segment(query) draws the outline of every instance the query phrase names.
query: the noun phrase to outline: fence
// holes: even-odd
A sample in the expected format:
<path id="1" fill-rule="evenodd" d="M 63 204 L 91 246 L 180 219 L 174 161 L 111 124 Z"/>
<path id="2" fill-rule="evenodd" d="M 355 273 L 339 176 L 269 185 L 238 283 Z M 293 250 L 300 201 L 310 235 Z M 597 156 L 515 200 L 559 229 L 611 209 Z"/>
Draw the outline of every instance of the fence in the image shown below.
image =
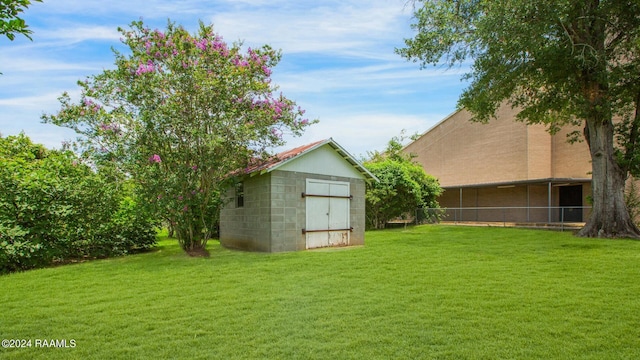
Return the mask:
<path id="1" fill-rule="evenodd" d="M 503 226 L 514 225 L 541 224 L 563 228 L 566 226 L 571 226 L 580 225 L 586 221 L 590 215 L 591 207 L 579 206 L 557 207 L 477 207 L 455 208 L 433 208 L 417 209 L 413 221 L 417 224 L 444 221 L 458 223 L 462 222 L 467 223 L 501 223 Z"/>

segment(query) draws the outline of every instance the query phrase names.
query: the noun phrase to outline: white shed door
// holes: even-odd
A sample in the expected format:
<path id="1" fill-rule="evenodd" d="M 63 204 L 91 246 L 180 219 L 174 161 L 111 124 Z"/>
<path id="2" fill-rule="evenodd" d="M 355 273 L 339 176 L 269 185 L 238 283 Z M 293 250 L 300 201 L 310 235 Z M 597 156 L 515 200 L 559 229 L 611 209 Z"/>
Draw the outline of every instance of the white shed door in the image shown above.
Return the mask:
<path id="1" fill-rule="evenodd" d="M 307 179 L 306 188 L 306 246 L 308 249 L 321 247 L 345 245 L 349 245 L 350 225 L 349 213 L 350 203 L 350 187 L 348 182 L 340 182 L 310 179 Z"/>

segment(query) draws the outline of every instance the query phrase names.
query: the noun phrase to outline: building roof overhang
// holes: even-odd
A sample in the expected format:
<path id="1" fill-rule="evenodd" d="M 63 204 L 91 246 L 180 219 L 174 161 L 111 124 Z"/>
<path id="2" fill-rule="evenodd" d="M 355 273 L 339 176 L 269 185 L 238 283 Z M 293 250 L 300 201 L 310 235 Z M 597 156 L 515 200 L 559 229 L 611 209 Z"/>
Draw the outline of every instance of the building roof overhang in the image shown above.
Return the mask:
<path id="1" fill-rule="evenodd" d="M 475 188 L 489 188 L 491 187 L 506 188 L 525 185 L 566 186 L 580 184 L 589 183 L 593 180 L 590 178 L 543 178 L 541 179 L 535 179 L 512 181 L 496 182 L 482 183 L 470 184 L 452 185 L 442 186 L 443 189 Z"/>
<path id="2" fill-rule="evenodd" d="M 244 174 L 251 176 L 259 175 L 271 172 L 300 157 L 325 145 L 329 146 L 346 161 L 350 164 L 367 179 L 372 179 L 378 182 L 378 179 L 357 160 L 341 146 L 331 138 L 318 141 L 279 153 L 265 160 L 258 160 L 244 169 Z"/>

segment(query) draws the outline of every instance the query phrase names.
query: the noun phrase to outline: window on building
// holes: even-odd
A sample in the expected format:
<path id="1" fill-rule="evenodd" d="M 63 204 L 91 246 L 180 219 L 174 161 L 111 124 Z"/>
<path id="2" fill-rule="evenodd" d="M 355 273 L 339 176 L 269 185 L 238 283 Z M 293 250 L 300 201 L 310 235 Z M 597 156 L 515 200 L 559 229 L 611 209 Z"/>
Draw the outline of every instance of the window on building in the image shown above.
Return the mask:
<path id="1" fill-rule="evenodd" d="M 236 207 L 241 208 L 239 207 L 244 207 L 244 186 L 242 182 L 239 182 L 236 186 Z"/>

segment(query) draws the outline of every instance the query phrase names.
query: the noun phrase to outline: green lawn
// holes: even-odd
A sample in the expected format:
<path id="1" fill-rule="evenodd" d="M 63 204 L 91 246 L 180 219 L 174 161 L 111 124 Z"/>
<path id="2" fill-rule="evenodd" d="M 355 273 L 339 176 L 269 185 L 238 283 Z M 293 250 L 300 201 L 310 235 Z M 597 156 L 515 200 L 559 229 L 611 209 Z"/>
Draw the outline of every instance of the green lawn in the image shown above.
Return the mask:
<path id="1" fill-rule="evenodd" d="M 182 253 L 175 241 L 163 239 L 157 252 L 0 276 L 0 339 L 32 339 L 32 348 L 0 350 L 1 359 L 111 359 L 164 358 L 205 359 L 263 358 L 276 359 L 429 359 L 633 359 L 640 358 L 640 241 L 577 239 L 566 233 L 514 229 L 429 226 L 367 233 L 366 246 L 362 247 L 277 254 L 248 253 L 228 250 L 211 241 L 211 258 L 190 258 Z M 74 340 L 74 348 L 35 348 L 35 339 Z"/>

